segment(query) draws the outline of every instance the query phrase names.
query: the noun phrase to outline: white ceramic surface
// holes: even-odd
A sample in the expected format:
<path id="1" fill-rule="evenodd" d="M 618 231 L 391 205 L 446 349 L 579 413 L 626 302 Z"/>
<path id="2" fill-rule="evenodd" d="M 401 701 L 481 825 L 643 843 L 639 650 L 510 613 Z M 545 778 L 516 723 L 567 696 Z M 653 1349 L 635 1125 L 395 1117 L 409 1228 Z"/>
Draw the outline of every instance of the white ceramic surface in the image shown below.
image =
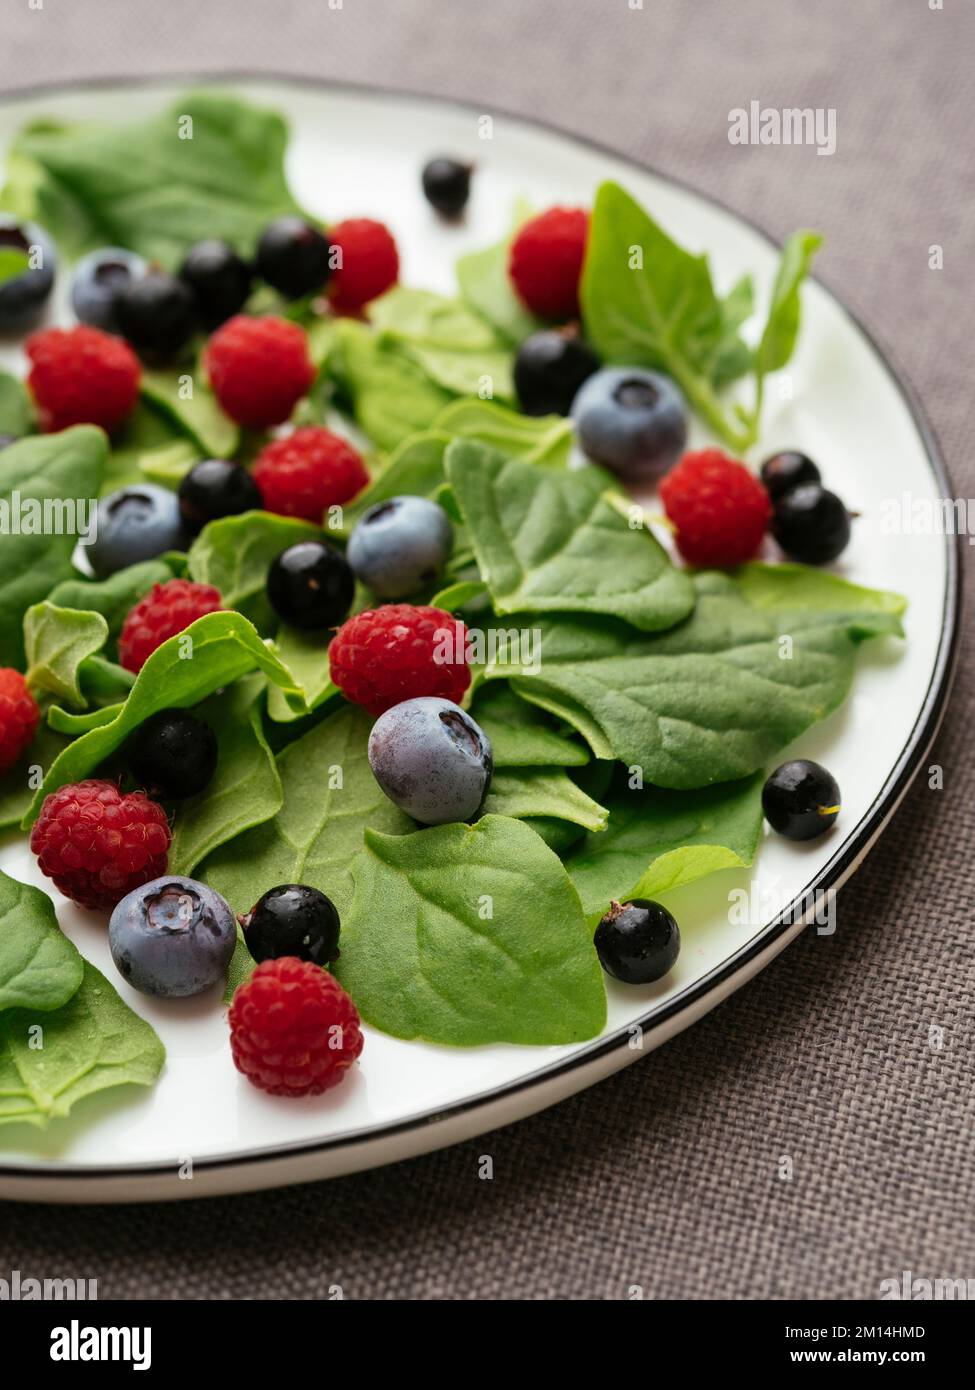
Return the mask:
<path id="1" fill-rule="evenodd" d="M 369 1030 L 358 1073 L 324 1098 L 298 1102 L 266 1097 L 240 1078 L 231 1064 L 224 1011 L 216 995 L 182 1003 L 156 1003 L 132 991 L 112 970 L 103 920 L 58 899 L 59 921 L 84 954 L 114 979 L 124 998 L 158 1030 L 169 1052 L 164 1075 L 152 1091 L 110 1092 L 80 1105 L 73 1116 L 39 1133 L 24 1127 L 0 1129 L 0 1196 L 48 1200 L 176 1199 L 329 1176 L 394 1160 L 448 1144 L 538 1110 L 618 1069 L 687 1026 L 766 964 L 800 929 L 775 925 L 781 910 L 817 884 L 837 884 L 857 867 L 922 758 L 946 696 L 955 605 L 952 541 L 882 534 L 880 503 L 905 491 L 920 499 L 943 495 L 940 466 L 901 388 L 870 341 L 826 290 L 814 282 L 804 292 L 804 331 L 789 375 L 793 399 L 780 399 L 779 378 L 771 381 L 759 459 L 777 447 L 800 446 L 818 460 L 830 482 L 862 516 L 838 570 L 855 581 L 900 591 L 909 598 L 906 645 L 891 639 L 864 647 L 853 695 L 845 707 L 797 741 L 789 753 L 822 758 L 839 775 L 844 812 L 833 834 L 803 846 L 767 837 L 753 873 L 724 873 L 670 896 L 686 943 L 677 968 L 661 986 L 633 990 L 609 983 L 609 1022 L 603 1038 L 581 1047 L 450 1049 L 394 1040 Z M 450 292 L 456 255 L 503 236 L 516 199 L 526 196 L 539 208 L 555 202 L 588 203 L 601 179 L 616 177 L 686 245 L 708 251 L 720 289 L 750 269 L 767 296 L 776 254 L 762 234 L 700 195 L 560 134 L 496 115 L 491 140 L 479 139 L 481 113 L 434 101 L 266 82 L 233 83 L 249 97 L 283 109 L 294 129 L 287 170 L 298 201 L 325 219 L 368 213 L 387 221 L 400 243 L 403 282 Z M 0 105 L 0 153 L 21 123 L 40 114 L 121 122 L 156 108 L 182 87 L 166 85 L 53 92 Z M 478 166 L 468 218 L 459 228 L 439 224 L 420 195 L 417 173 L 425 158 L 442 150 L 470 156 Z M 0 868 L 46 888 L 20 835 L 0 839 Z M 748 925 L 729 920 L 728 891 L 751 884 L 755 911 Z M 0 349 L 0 367 L 23 368 L 16 351 Z M 189 1159 L 193 1179 L 177 1176 Z"/>

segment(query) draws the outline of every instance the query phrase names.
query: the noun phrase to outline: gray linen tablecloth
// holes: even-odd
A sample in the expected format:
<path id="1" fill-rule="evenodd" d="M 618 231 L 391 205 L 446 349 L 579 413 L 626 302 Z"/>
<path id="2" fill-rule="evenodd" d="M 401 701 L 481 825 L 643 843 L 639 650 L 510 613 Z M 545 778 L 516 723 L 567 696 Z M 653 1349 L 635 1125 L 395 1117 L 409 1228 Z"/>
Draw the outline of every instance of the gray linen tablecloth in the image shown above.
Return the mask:
<path id="1" fill-rule="evenodd" d="M 97 1276 L 102 1297 L 231 1298 L 320 1296 L 338 1282 L 348 1298 L 617 1298 L 639 1283 L 650 1297 L 876 1298 L 880 1279 L 908 1270 L 931 1277 L 975 1276 L 975 1088 L 973 1084 L 975 760 L 971 753 L 975 656 L 967 643 L 953 701 L 933 759 L 945 767 L 942 792 L 919 781 L 863 869 L 841 894 L 836 937 L 805 936 L 751 984 L 674 1042 L 594 1090 L 499 1133 L 413 1162 L 321 1185 L 167 1208 L 0 1208 L 0 1269 Z M 973 444 L 975 189 L 975 5 L 962 0 L 824 0 L 647 0 L 642 11 L 618 0 L 345 0 L 340 9 L 320 0 L 45 0 L 42 10 L 3 0 L 0 89 L 101 76 L 252 69 L 439 93 L 540 118 L 610 145 L 712 193 L 780 238 L 800 224 L 824 229 L 828 243 L 818 271 L 878 336 L 924 400 L 961 496 L 975 496 Z M 768 106 L 836 107 L 839 145 L 833 158 L 811 158 L 808 148 L 728 148 L 727 112 L 754 99 Z M 494 1154 L 495 1180 L 477 1180 L 477 1154 Z M 944 245 L 944 270 L 927 270 L 927 246 Z M 926 1042 L 931 1023 L 946 1029 L 942 1052 Z M 780 1154 L 794 1161 L 792 1182 L 777 1178 Z"/>

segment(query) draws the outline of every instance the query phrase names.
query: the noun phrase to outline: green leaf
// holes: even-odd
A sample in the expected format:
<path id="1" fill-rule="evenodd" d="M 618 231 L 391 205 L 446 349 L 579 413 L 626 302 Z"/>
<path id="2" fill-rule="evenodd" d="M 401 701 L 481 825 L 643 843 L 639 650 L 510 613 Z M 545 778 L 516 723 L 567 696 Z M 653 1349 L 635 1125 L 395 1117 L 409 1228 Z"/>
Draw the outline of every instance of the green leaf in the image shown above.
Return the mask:
<path id="1" fill-rule="evenodd" d="M 798 334 L 800 319 L 800 286 L 808 273 L 813 258 L 823 241 L 822 236 L 812 231 L 802 230 L 793 234 L 783 247 L 781 258 L 773 288 L 769 314 L 756 354 L 758 372 L 762 375 L 781 369 L 791 358 Z"/>
<path id="2" fill-rule="evenodd" d="M 124 701 L 135 680 L 134 674 L 98 653 L 85 659 L 79 667 L 78 674 L 84 704 L 102 708 Z"/>
<path id="3" fill-rule="evenodd" d="M 288 131 L 281 116 L 219 91 L 198 91 L 184 95 L 164 111 L 146 119 L 105 126 L 89 123 L 34 123 L 15 139 L 12 150 L 17 188 L 4 190 L 7 203 L 15 201 L 20 215 L 35 215 L 70 256 L 104 245 L 123 245 L 174 271 L 189 247 L 206 237 L 228 240 L 241 254 L 250 257 L 265 226 L 272 218 L 298 210 L 286 184 L 283 166 Z"/>
<path id="4" fill-rule="evenodd" d="M 51 899 L 43 892 L 0 873 L 0 1011 L 15 1008 L 48 1012 L 65 1004 L 82 984 L 83 964 L 80 954 L 59 928 Z"/>
<path id="5" fill-rule="evenodd" d="M 369 507 L 398 495 L 410 495 L 431 497 L 444 482 L 443 459 L 450 436 L 441 432 L 423 432 L 404 440 L 394 451 L 385 465 L 353 502 L 344 507 L 344 530 L 349 531 Z"/>
<path id="6" fill-rule="evenodd" d="M 48 601 L 30 607 L 24 617 L 24 640 L 27 666 L 26 679 L 34 692 L 42 691 L 82 708 L 86 702 L 79 681 L 79 674 L 82 663 L 102 649 L 108 637 L 108 626 L 104 617 L 98 612 L 59 607 Z"/>
<path id="7" fill-rule="evenodd" d="M 37 768 L 44 775 L 67 744 L 68 740 L 59 733 L 42 723 L 29 747 L 17 762 L 0 779 L 0 830 L 19 826 L 33 798 L 38 782 Z"/>
<path id="8" fill-rule="evenodd" d="M 25 386 L 21 380 L 5 372 L 0 372 L 0 433 L 20 437 L 33 432 L 35 426 L 33 406 Z"/>
<path id="9" fill-rule="evenodd" d="M 110 644 L 115 643 L 125 618 L 131 608 L 157 584 L 165 583 L 174 576 L 171 566 L 162 559 L 154 559 L 128 566 L 104 580 L 98 581 L 78 577 L 61 581 L 50 593 L 49 602 L 63 609 L 67 608 L 100 614 L 107 621 Z"/>
<path id="10" fill-rule="evenodd" d="M 608 825 L 601 833 L 588 835 L 568 852 L 564 863 L 578 891 L 587 917 L 602 916 L 612 901 L 640 897 L 656 900 L 661 894 L 720 869 L 751 866 L 758 846 L 762 823 L 761 793 L 764 771 L 744 781 L 722 784 L 693 791 L 669 791 L 647 786 L 638 790 L 628 790 L 625 778 L 620 778 L 615 789 L 605 798 L 609 813 Z"/>
<path id="11" fill-rule="evenodd" d="M 444 459 L 447 476 L 467 523 L 482 579 L 488 584 L 498 614 L 557 611 L 612 614 L 646 631 L 667 628 L 684 618 L 694 605 L 694 591 L 688 576 L 671 565 L 665 553 L 647 529 L 632 530 L 613 498 L 610 480 L 602 471 L 590 467 L 565 472 L 543 469 L 508 458 L 477 443 L 461 440 L 451 444 Z"/>
<path id="12" fill-rule="evenodd" d="M 173 458 L 174 450 L 178 449 L 180 458 L 192 457 L 192 463 L 197 461 L 203 456 L 180 431 L 171 419 L 166 417 L 158 410 L 141 399 L 132 413 L 119 429 L 113 432 L 111 448 L 102 483 L 103 496 L 130 485 L 144 483 L 161 461 L 165 463 Z"/>
<path id="13" fill-rule="evenodd" d="M 236 912 L 246 912 L 268 888 L 278 883 L 301 882 L 317 888 L 332 898 L 343 920 L 352 897 L 351 861 L 362 845 L 363 830 L 368 827 L 403 834 L 414 825 L 381 791 L 368 763 L 367 744 L 371 721 L 360 709 L 346 705 L 283 750 L 277 761 L 283 789 L 283 806 L 274 818 L 226 844 L 210 856 L 203 867 L 204 880 L 224 896 Z"/>
<path id="14" fill-rule="evenodd" d="M 388 341 L 366 325 L 344 318 L 337 329 L 335 352 L 328 359 L 327 368 L 351 396 L 357 422 L 368 437 L 381 449 L 392 450 L 412 435 L 429 429 L 435 419 L 452 398 L 452 394 L 432 381 L 425 371 L 397 343 Z"/>
<path id="15" fill-rule="evenodd" d="M 587 750 L 576 741 L 557 732 L 552 723 L 539 709 L 516 695 L 506 683 L 498 681 L 482 686 L 474 697 L 470 713 L 491 741 L 495 768 L 581 766 L 589 761 Z"/>
<path id="16" fill-rule="evenodd" d="M 529 827 L 506 817 L 488 815 L 473 825 L 449 824 L 404 835 L 365 834 L 365 848 L 354 864 L 355 897 L 343 930 L 342 951 L 334 970 L 368 1023 L 396 1037 L 462 1046 L 502 1042 L 543 1045 L 575 1043 L 597 1035 L 605 1024 L 606 1008 L 602 976 L 577 895 L 557 857 Z"/>
<path id="17" fill-rule="evenodd" d="M 541 322 L 526 310 L 514 292 L 508 273 L 508 264 L 511 240 L 510 236 L 492 246 L 460 257 L 456 265 L 456 273 L 461 295 L 510 345 L 517 346 L 541 326 Z"/>
<path id="18" fill-rule="evenodd" d="M 488 383 L 493 394 L 509 400 L 514 396 L 511 345 L 500 340 L 488 324 L 459 300 L 447 298 L 425 290 L 396 286 L 369 305 L 369 319 L 386 340 L 396 343 L 437 384 L 458 395 L 479 395 Z"/>
<path id="19" fill-rule="evenodd" d="M 124 699 L 94 708 L 82 714 L 77 714 L 64 710 L 58 706 L 53 706 L 48 712 L 48 722 L 52 730 L 74 739 L 87 731 L 112 723 L 124 707 Z"/>
<path id="20" fill-rule="evenodd" d="M 434 421 L 435 429 L 452 436 L 473 439 L 496 448 L 505 455 L 549 467 L 562 468 L 567 467 L 574 439 L 574 427 L 569 419 L 555 414 L 530 418 L 493 401 L 461 400 L 449 405 Z"/>
<path id="21" fill-rule="evenodd" d="M 280 775 L 263 733 L 260 703 L 264 683 L 263 676 L 246 677 L 196 707 L 194 711 L 216 734 L 218 746 L 217 772 L 205 791 L 180 803 L 175 818 L 168 871 L 187 876 L 213 850 L 247 830 L 270 819 L 280 810 L 283 798 Z"/>
<path id="22" fill-rule="evenodd" d="M 608 811 L 581 790 L 560 767 L 505 767 L 495 769 L 483 810 L 485 814 L 495 814 L 520 819 L 539 817 L 569 821 L 593 832 L 601 832 L 607 824 Z"/>
<path id="23" fill-rule="evenodd" d="M 230 458 L 240 446 L 240 429 L 221 409 L 210 389 L 188 372 L 156 369 L 143 371 L 140 388 L 143 395 L 195 443 L 205 457 Z M 154 464 L 151 460 L 142 467 L 158 467 L 158 459 Z"/>
<path id="24" fill-rule="evenodd" d="M 32 825 L 45 796 L 63 785 L 83 779 L 96 769 L 146 718 L 164 708 L 187 708 L 256 668 L 301 700 L 301 693 L 291 676 L 260 638 L 253 626 L 237 612 L 218 611 L 205 615 L 157 648 L 144 664 L 125 703 L 112 720 L 84 733 L 57 758 L 36 795 L 25 820 Z"/>
<path id="25" fill-rule="evenodd" d="M 267 573 L 272 562 L 282 551 L 299 542 L 322 539 L 322 530 L 306 522 L 261 511 L 253 511 L 223 518 L 208 524 L 194 541 L 188 555 L 188 573 L 191 580 L 218 588 L 225 606 L 241 612 L 263 632 L 272 630 L 276 621 L 266 594 Z"/>
<path id="26" fill-rule="evenodd" d="M 599 758 L 615 758 L 641 769 L 645 782 L 685 790 L 747 776 L 761 768 L 772 754 L 837 708 L 850 692 L 858 643 L 868 637 L 901 633 L 902 599 L 853 586 L 831 576 L 812 577 L 800 567 L 755 566 L 744 581 L 709 572 L 694 578 L 699 598 L 692 616 L 667 633 L 642 634 L 609 619 L 594 617 L 526 620 L 541 632 L 531 669 L 498 661 L 486 669 L 487 677 L 509 676 L 517 693 L 574 726 Z M 761 607 L 747 600 L 748 585 L 762 593 Z"/>
<path id="27" fill-rule="evenodd" d="M 283 625 L 279 629 L 274 642 L 274 648 L 281 661 L 295 676 L 299 685 L 303 688 L 308 711 L 315 710 L 340 693 L 330 678 L 326 636 L 320 632 L 305 632 Z M 296 711 L 276 686 L 269 690 L 268 715 L 273 721 L 286 723 L 302 717 L 302 711 Z"/>
<path id="28" fill-rule="evenodd" d="M 165 1062 L 165 1049 L 152 1027 L 126 1006 L 108 980 L 89 963 L 85 963 L 82 983 L 68 1002 L 39 1021 L 35 1009 L 12 1009 L 0 1015 L 0 1124 L 22 1122 L 44 1127 L 51 1119 L 66 1116 L 77 1102 L 100 1091 L 125 1084 L 152 1085 Z M 38 1023 L 43 1030 L 43 1048 L 36 1045 Z"/>
<path id="29" fill-rule="evenodd" d="M 54 586 L 75 573 L 71 561 L 82 520 L 77 503 L 92 507 L 97 497 L 107 453 L 106 439 L 102 431 L 88 425 L 53 434 L 21 440 L 0 452 L 0 631 L 0 651 L 4 663 L 22 667 L 24 658 L 23 617 L 28 608 L 47 597 Z M 50 524 L 44 524 L 43 508 L 47 503 Z M 74 510 L 74 530 L 66 531 Z"/>

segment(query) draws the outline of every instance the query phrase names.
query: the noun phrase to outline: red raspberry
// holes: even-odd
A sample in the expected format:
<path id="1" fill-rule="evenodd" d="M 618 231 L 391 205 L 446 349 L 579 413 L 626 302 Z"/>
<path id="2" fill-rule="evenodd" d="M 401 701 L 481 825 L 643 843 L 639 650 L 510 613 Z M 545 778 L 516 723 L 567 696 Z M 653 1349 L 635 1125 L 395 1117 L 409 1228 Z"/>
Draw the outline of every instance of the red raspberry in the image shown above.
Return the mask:
<path id="1" fill-rule="evenodd" d="M 114 782 L 98 779 L 90 779 L 63 787 L 46 797 L 30 837 L 30 847 L 37 857 L 40 869 L 67 898 L 88 909 L 110 909 L 132 890 L 166 873 L 171 834 L 165 811 L 140 791 L 123 794 Z"/>
<path id="2" fill-rule="evenodd" d="M 662 481 L 660 491 L 667 516 L 674 526 L 676 543 L 681 554 L 692 565 L 703 567 L 733 567 L 753 557 L 760 548 L 772 510 L 768 495 L 764 487 L 743 464 L 712 448 L 686 454 Z"/>
<path id="3" fill-rule="evenodd" d="M 0 773 L 6 772 L 19 758 L 32 741 L 39 721 L 39 708 L 21 673 L 11 668 L 0 668 Z"/>
<path id="4" fill-rule="evenodd" d="M 509 254 L 509 275 L 520 298 L 529 310 L 541 317 L 554 320 L 566 320 L 579 316 L 579 288 L 589 228 L 589 213 L 585 209 L 554 207 L 525 223 L 514 237 Z"/>
<path id="5" fill-rule="evenodd" d="M 303 518 L 320 526 L 326 508 L 349 501 L 368 483 L 368 476 L 360 454 L 343 438 L 322 427 L 308 426 L 296 430 L 288 436 L 272 441 L 259 454 L 253 468 L 253 476 L 260 490 L 266 510 L 282 515 Z"/>
<path id="6" fill-rule="evenodd" d="M 125 618 L 118 641 L 120 665 L 137 674 L 150 655 L 168 639 L 184 630 L 199 618 L 221 608 L 221 594 L 212 586 L 181 579 L 174 579 L 161 584 L 155 584 L 150 592 L 134 605 Z"/>
<path id="7" fill-rule="evenodd" d="M 229 1013 L 232 1055 L 235 1065 L 254 1085 L 271 1094 L 289 1096 L 318 1095 L 338 1083 L 361 1053 L 363 1044 L 359 1015 L 351 999 L 331 974 L 313 963 L 285 956 L 263 961 L 248 979 L 236 989 Z"/>
<path id="8" fill-rule="evenodd" d="M 420 696 L 439 696 L 459 703 L 471 681 L 466 652 L 467 633 L 463 623 L 436 607 L 391 604 L 350 617 L 338 630 L 328 649 L 331 678 L 347 697 L 376 717 L 401 701 Z"/>
<path id="9" fill-rule="evenodd" d="M 111 431 L 131 413 L 137 403 L 141 374 L 138 358 L 123 340 L 88 326 L 79 326 L 69 329 L 50 329 L 35 333 L 26 341 L 25 350 L 32 364 L 28 381 L 46 429 L 56 431 L 75 425 L 89 423 Z"/>
<path id="10" fill-rule="evenodd" d="M 240 425 L 255 429 L 264 429 L 284 422 L 289 418 L 298 400 L 307 392 L 315 377 L 315 368 L 309 355 L 306 334 L 299 325 L 276 316 L 254 317 L 239 315 L 227 321 L 210 339 L 204 354 L 204 366 L 222 409 Z"/>
<path id="11" fill-rule="evenodd" d="M 329 284 L 329 297 L 334 308 L 341 314 L 352 314 L 396 284 L 399 271 L 399 256 L 394 238 L 383 223 L 365 218 L 344 220 L 328 231 L 330 245 L 341 250 L 341 264 L 336 267 Z"/>

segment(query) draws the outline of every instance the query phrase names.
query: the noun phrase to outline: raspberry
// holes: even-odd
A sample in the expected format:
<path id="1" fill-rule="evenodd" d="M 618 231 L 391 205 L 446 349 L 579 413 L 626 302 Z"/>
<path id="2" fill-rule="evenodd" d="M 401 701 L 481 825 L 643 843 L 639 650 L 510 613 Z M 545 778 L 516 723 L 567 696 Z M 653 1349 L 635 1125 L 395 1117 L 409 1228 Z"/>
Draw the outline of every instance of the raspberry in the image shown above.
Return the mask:
<path id="1" fill-rule="evenodd" d="M 367 484 L 368 478 L 361 456 L 345 439 L 322 427 L 310 426 L 297 429 L 288 436 L 271 442 L 259 453 L 253 469 L 253 477 L 260 490 L 265 510 L 287 516 L 302 518 L 319 525 L 327 508 L 349 501 Z"/>
<path id="2" fill-rule="evenodd" d="M 389 289 L 398 281 L 399 259 L 395 241 L 385 224 L 366 218 L 344 220 L 328 231 L 330 245 L 341 250 L 341 260 L 334 270 L 329 286 L 329 297 L 334 308 L 341 314 L 357 313 L 363 306 Z"/>
<path id="3" fill-rule="evenodd" d="M 181 579 L 174 579 L 153 587 L 128 613 L 123 624 L 118 643 L 120 664 L 128 670 L 138 673 L 150 655 L 167 640 L 188 627 L 199 618 L 221 608 L 221 594 L 212 586 Z"/>
<path id="4" fill-rule="evenodd" d="M 25 351 L 32 364 L 28 381 L 46 429 L 56 431 L 75 425 L 89 423 L 111 431 L 131 413 L 137 403 L 141 373 L 139 360 L 125 342 L 98 329 L 83 325 L 68 329 L 49 329 L 33 334 L 25 343 Z"/>
<path id="5" fill-rule="evenodd" d="M 471 683 L 466 651 L 467 633 L 463 624 L 444 611 L 434 607 L 392 604 L 353 616 L 339 628 L 329 647 L 330 677 L 348 698 L 376 716 L 404 700 L 421 696 L 439 696 L 458 703 Z"/>
<path id="6" fill-rule="evenodd" d="M 518 295 L 530 311 L 545 319 L 564 320 L 579 317 L 579 288 L 589 228 L 589 214 L 585 209 L 554 207 L 525 223 L 513 239 L 509 255 L 508 271 Z"/>
<path id="7" fill-rule="evenodd" d="M 306 335 L 299 325 L 275 316 L 255 317 L 239 315 L 230 319 L 211 338 L 204 353 L 204 366 L 222 409 L 241 426 L 262 430 L 286 421 L 300 398 L 307 392 L 315 377 L 315 369 L 309 355 Z"/>
<path id="8" fill-rule="evenodd" d="M 676 543 L 681 555 L 693 566 L 731 568 L 752 558 L 761 546 L 771 512 L 771 504 L 766 490 L 743 464 L 732 459 L 716 448 L 686 454 L 661 483 L 660 492 L 667 516 L 674 526 Z"/>
<path id="9" fill-rule="evenodd" d="M 124 795 L 113 781 L 91 779 L 62 787 L 46 797 L 30 837 L 30 847 L 37 857 L 40 869 L 67 898 L 88 909 L 110 909 L 132 890 L 166 873 L 171 834 L 165 811 L 140 791 Z"/>
<path id="10" fill-rule="evenodd" d="M 14 669 L 0 667 L 0 773 L 6 772 L 19 758 L 32 741 L 39 721 L 39 710 L 22 674 Z"/>
<path id="11" fill-rule="evenodd" d="M 229 1014 L 231 1050 L 236 1067 L 256 1086 L 272 1095 L 299 1096 L 320 1094 L 340 1081 L 362 1051 L 363 1041 L 358 1013 L 348 994 L 324 968 L 291 955 L 262 961 L 249 979 L 236 988 Z"/>

